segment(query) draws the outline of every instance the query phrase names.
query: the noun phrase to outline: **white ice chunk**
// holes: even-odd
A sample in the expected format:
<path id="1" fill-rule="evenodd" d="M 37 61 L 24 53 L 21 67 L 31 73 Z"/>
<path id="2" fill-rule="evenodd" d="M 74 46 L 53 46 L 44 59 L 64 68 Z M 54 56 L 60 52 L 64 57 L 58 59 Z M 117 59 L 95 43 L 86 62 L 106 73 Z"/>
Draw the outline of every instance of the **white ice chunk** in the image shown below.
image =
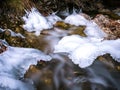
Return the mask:
<path id="1" fill-rule="evenodd" d="M 74 35 L 71 36 L 66 36 L 60 40 L 56 46 L 55 47 L 55 51 L 53 52 L 67 52 L 68 53 L 72 51 L 80 45 L 81 44 L 86 42 L 82 39 L 82 37 Z"/>
<path id="2" fill-rule="evenodd" d="M 116 39 L 118 40 L 106 40 L 103 42 L 102 43 L 101 47 L 100 47 L 102 51 L 100 52 L 110 53 L 113 58 L 119 62 L 120 62 L 120 39 Z"/>
<path id="3" fill-rule="evenodd" d="M 35 31 L 37 35 L 39 35 L 41 31 L 41 30 L 46 29 L 52 28 L 52 27 L 51 23 L 47 21 L 47 19 L 43 16 L 34 8 L 33 9 L 32 7 L 31 12 L 27 12 L 27 13 L 23 18 L 24 22 L 25 20 L 25 25 L 23 25 L 23 28 L 30 32 Z"/>
<path id="4" fill-rule="evenodd" d="M 107 35 L 105 32 L 100 29 L 100 27 L 94 22 L 92 21 L 88 24 L 87 25 L 84 32 L 85 32 L 85 33 L 88 37 L 92 37 L 101 38 L 108 36 Z"/>
<path id="5" fill-rule="evenodd" d="M 0 76 L 0 89 L 3 90 L 35 90 L 35 88 L 31 86 L 31 84 L 26 83 L 22 82 L 19 80 L 17 80 L 13 78 L 4 76 Z M 2 88 L 4 89 L 1 89 Z"/>
<path id="6" fill-rule="evenodd" d="M 70 60 L 71 58 L 75 64 L 79 64 L 79 66 L 83 68 L 88 66 L 91 65 L 98 55 L 99 53 L 97 46 L 94 46 L 96 45 L 89 43 L 85 43 L 87 44 L 84 44 L 81 46 L 77 48 L 71 53 L 70 52 L 69 58 L 70 56 Z"/>
<path id="7" fill-rule="evenodd" d="M 23 76 L 27 69 L 28 71 L 29 66 L 33 64 L 37 64 L 37 61 L 42 60 L 48 61 L 52 59 L 51 58 L 49 55 L 46 55 L 40 51 L 35 49 L 29 48 L 24 48 L 12 47 L 8 46 L 7 51 L 4 52 L 0 54 L 0 89 L 3 88 L 6 90 L 33 90 L 35 89 L 29 88 L 34 86 L 32 85 L 33 86 L 29 85 L 27 86 L 28 83 L 26 81 L 26 83 L 21 81 L 21 80 L 18 79 L 22 77 L 23 77 Z"/>
<path id="8" fill-rule="evenodd" d="M 98 56 L 103 55 L 107 53 L 108 53 L 115 59 L 119 62 L 120 62 L 120 39 L 114 40 L 104 40 L 96 38 L 94 38 L 84 37 L 84 38 L 77 35 L 70 35 L 72 36 L 67 36 L 62 38 L 55 47 L 55 53 L 61 52 L 65 52 L 69 54 L 69 58 L 73 60 L 72 61 L 76 64 L 77 64 L 82 68 L 84 68 L 90 66 L 93 62 Z"/>
<path id="9" fill-rule="evenodd" d="M 53 25 L 56 21 L 61 20 L 59 17 L 54 14 L 50 15 L 47 17 L 45 17 L 39 13 L 37 9 L 33 8 L 32 8 L 30 12 L 26 12 L 28 13 L 24 16 L 23 17 L 24 22 L 25 20 L 25 25 L 23 25 L 23 28 L 30 32 L 35 31 L 36 36 L 37 35 L 40 35 L 40 32 L 45 29 L 49 29 L 53 27 Z"/>
<path id="10" fill-rule="evenodd" d="M 91 20 L 86 20 L 88 19 L 84 18 L 85 17 L 79 14 L 71 14 L 73 15 L 69 15 L 69 16 L 65 18 L 64 22 L 74 25 L 79 26 L 79 25 L 83 25 L 86 26 L 85 31 L 84 31 L 86 35 L 90 37 L 94 37 L 101 38 L 106 37 L 105 31 L 104 33 L 97 24 Z"/>
<path id="11" fill-rule="evenodd" d="M 54 24 L 58 21 L 61 21 L 62 19 L 56 15 L 54 14 L 56 13 L 52 13 L 52 14 L 46 17 L 49 22 L 53 25 Z"/>
<path id="12" fill-rule="evenodd" d="M 69 16 L 65 18 L 64 22 L 67 23 L 78 26 L 81 25 L 85 25 L 86 26 L 88 22 L 89 24 L 89 20 L 85 19 L 82 15 L 78 14 L 71 14 L 73 15 L 69 15 Z"/>
<path id="13" fill-rule="evenodd" d="M 8 50 L 1 54 L 0 55 L 0 60 L 3 64 L 4 63 L 2 68 L 4 68 L 6 70 L 11 70 L 13 68 L 22 68 L 22 72 L 24 73 L 26 69 L 27 70 L 29 67 L 29 65 L 34 64 L 36 64 L 38 60 L 44 60 L 48 61 L 52 58 L 49 56 L 44 54 L 40 51 L 35 49 L 27 48 L 10 47 L 8 47 Z"/>

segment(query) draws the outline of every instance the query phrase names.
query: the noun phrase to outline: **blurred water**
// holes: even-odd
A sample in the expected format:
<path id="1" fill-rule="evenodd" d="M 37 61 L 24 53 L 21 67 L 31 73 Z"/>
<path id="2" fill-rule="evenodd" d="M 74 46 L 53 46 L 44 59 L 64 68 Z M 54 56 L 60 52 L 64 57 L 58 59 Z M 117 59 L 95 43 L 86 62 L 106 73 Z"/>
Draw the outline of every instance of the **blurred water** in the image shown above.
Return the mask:
<path id="1" fill-rule="evenodd" d="M 99 61 L 95 61 L 95 63 L 90 67 L 89 67 L 86 69 L 88 74 L 88 78 L 89 80 L 92 84 L 91 83 L 92 89 L 93 90 L 120 90 L 120 85 L 119 87 L 120 83 L 120 75 L 119 77 L 120 72 L 115 72 L 114 70 L 112 71 L 109 70 L 104 64 Z M 100 89 L 98 85 L 97 87 L 97 84 L 102 86 L 103 88 L 104 89 Z"/>

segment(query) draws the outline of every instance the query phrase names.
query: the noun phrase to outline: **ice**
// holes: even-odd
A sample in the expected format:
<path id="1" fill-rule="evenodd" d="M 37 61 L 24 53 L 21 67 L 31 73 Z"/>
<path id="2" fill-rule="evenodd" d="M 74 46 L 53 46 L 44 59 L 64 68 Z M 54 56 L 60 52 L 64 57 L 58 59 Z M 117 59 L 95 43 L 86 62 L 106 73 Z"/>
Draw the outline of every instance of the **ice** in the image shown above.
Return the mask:
<path id="1" fill-rule="evenodd" d="M 28 48 L 24 48 L 12 47 L 9 46 L 7 51 L 3 52 L 5 53 L 0 54 L 0 60 L 3 64 L 4 63 L 2 68 L 4 68 L 6 70 L 10 70 L 14 68 L 18 68 L 19 65 L 19 68 L 22 68 L 22 72 L 24 73 L 26 69 L 27 70 L 29 66 L 29 65 L 34 64 L 36 64 L 38 60 L 44 60 L 48 61 L 52 58 L 49 56 L 44 54 L 40 51 L 35 49 Z"/>
<path id="2" fill-rule="evenodd" d="M 66 36 L 60 40 L 56 46 L 55 47 L 55 51 L 53 52 L 67 52 L 67 53 L 72 51 L 77 48 L 80 44 L 85 43 L 85 42 L 82 38 L 82 36 L 80 39 L 80 36 L 73 35 L 70 37 L 71 36 Z"/>
<path id="3" fill-rule="evenodd" d="M 32 8 L 31 11 L 27 12 L 29 11 L 26 11 L 27 14 L 24 16 L 23 17 L 24 22 L 25 20 L 25 24 L 23 26 L 24 29 L 30 32 L 36 31 L 35 32 L 36 35 L 40 35 L 40 32 L 45 29 L 49 29 L 53 27 L 53 25 L 56 21 L 61 20 L 59 17 L 54 14 L 50 15 L 47 17 L 45 17 L 41 14 L 40 14 L 36 8 Z"/>
<path id="4" fill-rule="evenodd" d="M 65 18 L 64 22 L 74 25 L 78 26 L 81 25 L 86 26 L 86 27 L 85 31 L 84 31 L 87 36 L 92 37 L 102 38 L 108 36 L 105 34 L 106 33 L 102 31 L 96 23 L 91 20 L 87 20 L 85 17 L 80 14 L 71 14 L 73 15 L 69 15 L 69 16 Z"/>
<path id="5" fill-rule="evenodd" d="M 39 35 L 41 31 L 41 30 L 46 29 L 52 28 L 52 27 L 51 23 L 48 22 L 46 18 L 39 13 L 34 7 L 33 9 L 32 7 L 31 12 L 27 12 L 27 13 L 23 18 L 24 22 L 25 20 L 25 25 L 23 25 L 23 28 L 30 32 L 35 31 L 36 35 Z"/>
<path id="6" fill-rule="evenodd" d="M 5 32 L 3 31 L 8 30 L 10 32 L 11 36 L 15 37 L 16 36 L 23 38 L 25 38 L 22 34 L 13 32 L 12 30 L 8 29 L 1 29 L 0 27 L 0 32 Z"/>
<path id="7" fill-rule="evenodd" d="M 64 22 L 67 23 L 78 26 L 81 25 L 85 25 L 86 26 L 88 22 L 89 24 L 89 21 L 84 18 L 84 17 L 79 14 L 72 14 L 70 15 L 69 16 L 65 18 Z"/>
<path id="8" fill-rule="evenodd" d="M 107 37 L 107 35 L 104 31 L 103 32 L 100 28 L 95 22 L 91 21 L 91 22 L 87 24 L 87 25 L 84 32 L 85 32 L 85 34 L 89 37 L 102 38 Z"/>
<path id="9" fill-rule="evenodd" d="M 21 82 L 21 81 L 13 78 L 4 76 L 0 76 L 0 88 L 4 88 L 2 89 L 0 89 L 1 90 L 35 90 L 35 88 L 33 87 L 28 83 Z"/>
<path id="10" fill-rule="evenodd" d="M 29 11 L 26 11 L 27 14 L 24 16 L 23 17 L 24 22 L 25 20 L 25 24 L 23 26 L 24 29 L 30 32 L 36 31 L 35 32 L 36 35 L 40 35 L 40 32 L 45 29 L 49 29 L 54 27 L 52 26 L 58 21 L 62 21 L 62 20 L 62 19 L 53 13 L 50 15 L 46 17 L 45 17 L 38 12 L 36 8 L 32 8 L 31 11 L 27 12 Z M 96 23 L 91 20 L 88 20 L 83 16 L 80 14 L 74 13 L 70 15 L 65 18 L 65 20 L 63 20 L 64 22 L 67 23 L 78 26 L 81 25 L 87 26 L 85 30 L 85 34 L 89 36 L 95 37 L 97 36 L 98 38 L 105 37 L 106 35 L 97 25 Z"/>
<path id="11" fill-rule="evenodd" d="M 82 68 L 84 68 L 90 66 L 98 56 L 103 55 L 107 53 L 109 53 L 113 58 L 119 62 L 120 62 L 120 39 L 114 40 L 105 40 L 96 38 L 84 37 L 84 38 L 80 36 L 76 35 L 72 35 L 70 36 L 66 36 L 61 39 L 55 47 L 55 51 L 54 51 L 55 53 L 64 52 L 68 53 L 70 55 L 68 55 L 71 60 L 72 58 L 72 61 L 76 64 L 77 64 Z"/>
<path id="12" fill-rule="evenodd" d="M 32 87 L 34 86 L 29 84 L 27 87 L 27 85 L 28 83 L 23 82 L 20 80 L 18 79 L 22 77 L 23 77 L 24 74 L 31 64 L 37 64 L 37 61 L 41 60 L 50 61 L 51 59 L 52 58 L 48 55 L 46 55 L 40 51 L 36 49 L 28 48 L 24 48 L 14 47 L 8 46 L 7 51 L 4 52 L 0 54 L 0 89 L 1 87 L 4 88 L 11 88 L 8 90 L 34 90 L 31 88 L 32 89 L 28 88 L 31 86 Z"/>
<path id="13" fill-rule="evenodd" d="M 70 56 L 70 60 L 71 58 L 75 64 L 79 64 L 80 67 L 86 67 L 92 64 L 93 62 L 96 58 L 98 54 L 99 54 L 97 49 L 98 49 L 96 46 L 90 43 L 85 43 L 87 44 L 84 44 L 81 46 L 77 48 L 71 53 L 70 52 L 69 58 Z"/>
<path id="14" fill-rule="evenodd" d="M 49 22 L 53 25 L 54 24 L 58 21 L 61 21 L 62 19 L 56 15 L 54 14 L 56 13 L 52 13 L 52 14 L 46 17 Z"/>
<path id="15" fill-rule="evenodd" d="M 70 24 L 78 26 L 81 25 L 87 26 L 86 27 L 84 31 L 84 32 L 87 36 L 88 37 L 84 37 L 76 35 L 66 36 L 61 39 L 55 47 L 55 48 L 54 52 L 56 53 L 61 52 L 65 52 L 69 54 L 70 55 L 68 55 L 70 59 L 72 59 L 73 62 L 83 68 L 91 65 L 97 57 L 106 53 L 110 53 L 112 57 L 118 60 L 119 58 L 119 54 L 115 53 L 114 55 L 115 51 L 119 53 L 118 48 L 119 50 L 119 46 L 118 46 L 116 50 L 115 45 L 119 45 L 119 39 L 118 41 L 112 41 L 110 40 L 111 41 L 104 40 L 103 42 L 104 37 L 108 36 L 107 35 L 104 31 L 102 31 L 98 25 L 94 22 L 92 20 L 88 20 L 83 16 L 80 14 L 74 13 L 70 15 L 66 17 L 67 18 L 63 21 Z M 111 46 L 108 45 L 110 44 Z M 115 42 L 113 43 L 111 42 Z M 117 42 L 118 42 L 117 44 L 116 42 Z"/>
<path id="16" fill-rule="evenodd" d="M 120 62 L 120 39 L 116 39 L 118 40 L 106 40 L 103 42 L 102 43 L 101 48 L 102 52 L 109 53 L 110 53 L 113 58 L 119 62 Z"/>

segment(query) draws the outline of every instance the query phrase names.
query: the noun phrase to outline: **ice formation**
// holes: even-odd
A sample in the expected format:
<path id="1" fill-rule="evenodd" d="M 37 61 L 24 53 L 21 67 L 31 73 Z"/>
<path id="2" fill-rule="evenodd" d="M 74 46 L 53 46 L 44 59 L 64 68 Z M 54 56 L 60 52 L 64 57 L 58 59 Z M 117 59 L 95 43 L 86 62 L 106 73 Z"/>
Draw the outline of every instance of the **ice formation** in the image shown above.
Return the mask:
<path id="1" fill-rule="evenodd" d="M 28 48 L 24 48 L 12 47 L 8 46 L 7 51 L 4 52 L 0 54 L 0 89 L 7 90 L 34 90 L 32 85 L 30 84 L 32 83 L 27 83 L 23 82 L 20 80 L 19 79 L 23 76 L 25 72 L 29 67 L 32 64 L 37 64 L 37 61 L 40 60 L 44 60 L 48 61 L 52 59 L 51 58 L 49 55 L 46 55 L 40 51 L 35 49 Z"/>
<path id="2" fill-rule="evenodd" d="M 81 25 L 85 25 L 86 26 L 88 22 L 89 24 L 89 21 L 84 18 L 84 17 L 79 14 L 74 14 L 76 13 L 72 14 L 66 17 L 64 21 L 65 23 L 69 23 L 69 24 L 78 26 Z"/>
<path id="3" fill-rule="evenodd" d="M 77 64 L 82 68 L 84 68 L 90 66 L 97 57 L 104 54 L 109 53 L 113 58 L 119 62 L 120 62 L 119 59 L 120 61 L 120 39 L 114 40 L 104 40 L 96 38 L 82 37 L 77 35 L 73 35 L 71 36 L 66 36 L 59 41 L 58 43 L 55 47 L 55 51 L 54 52 L 56 53 L 61 52 L 65 52 L 69 54 L 69 58 L 73 60 L 72 61 L 76 64 Z"/>
<path id="4" fill-rule="evenodd" d="M 8 30 L 10 32 L 11 36 L 16 37 L 17 36 L 23 38 L 25 38 L 22 34 L 13 32 L 13 31 L 9 29 L 5 29 Z M 0 32 L 4 32 L 5 30 L 0 28 Z"/>
<path id="5" fill-rule="evenodd" d="M 35 32 L 36 35 L 40 35 L 40 32 L 45 29 L 49 29 L 53 27 L 53 25 L 56 21 L 60 21 L 62 19 L 60 18 L 54 14 L 54 13 L 50 15 L 47 17 L 45 17 L 39 13 L 37 9 L 33 8 L 32 7 L 31 11 L 28 12 L 28 11 L 25 12 L 28 13 L 24 16 L 23 17 L 24 22 L 25 20 L 25 25 L 23 25 L 23 28 L 28 31 L 30 32 L 35 31 Z"/>
<path id="6" fill-rule="evenodd" d="M 110 53 L 113 58 L 118 61 L 119 61 L 120 57 L 120 39 L 116 40 L 103 40 L 103 38 L 107 36 L 99 27 L 96 23 L 91 20 L 88 20 L 84 18 L 84 17 L 79 14 L 73 14 L 69 16 L 64 20 L 67 23 L 78 26 L 81 25 L 85 25 L 86 27 L 85 31 L 84 31 L 87 36 L 88 37 L 83 37 L 76 35 L 66 36 L 61 39 L 55 47 L 55 51 L 54 51 L 55 53 L 64 52 L 68 53 L 70 55 L 68 55 L 71 60 L 72 58 L 72 61 L 76 64 L 77 64 L 82 68 L 84 68 L 91 65 L 96 58 L 101 55 L 108 53 Z"/>
<path id="7" fill-rule="evenodd" d="M 80 14 L 71 14 L 73 15 L 69 15 L 69 16 L 65 18 L 64 22 L 74 25 L 78 26 L 81 25 L 86 26 L 86 27 L 85 31 L 84 31 L 87 36 L 93 37 L 102 38 L 106 36 L 107 36 L 99 27 L 96 23 L 91 20 L 86 20 L 88 19 L 84 18 L 85 17 Z"/>

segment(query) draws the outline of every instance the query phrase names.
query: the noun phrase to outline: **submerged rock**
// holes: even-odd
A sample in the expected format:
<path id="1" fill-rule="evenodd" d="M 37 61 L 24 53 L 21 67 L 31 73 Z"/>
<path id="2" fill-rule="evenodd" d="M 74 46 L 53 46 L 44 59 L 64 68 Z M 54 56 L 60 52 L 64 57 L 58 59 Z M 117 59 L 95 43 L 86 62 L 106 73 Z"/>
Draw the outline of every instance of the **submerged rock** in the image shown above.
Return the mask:
<path id="1" fill-rule="evenodd" d="M 85 37 L 87 36 L 84 31 L 85 31 L 86 26 L 76 26 L 71 28 L 70 29 L 69 34 L 72 35 L 74 34 L 75 36 L 75 34 L 78 35 Z"/>
<path id="2" fill-rule="evenodd" d="M 86 87 L 91 88 L 90 85 L 89 81 L 87 81 L 86 76 L 82 76 L 86 73 L 84 71 L 80 69 L 77 65 L 75 65 L 70 61 L 66 60 L 68 61 L 61 61 L 58 59 L 52 59 L 52 60 L 48 62 L 42 61 L 42 60 L 37 63 L 37 65 L 31 65 L 28 70 L 25 74 L 25 76 L 24 74 L 25 79 L 31 79 L 34 83 L 34 84 L 37 89 L 38 90 L 49 90 L 47 89 L 52 90 L 79 90 L 80 88 L 84 88 Z M 83 81 L 81 80 L 84 79 Z M 88 84 L 85 84 L 86 83 Z"/>
<path id="3" fill-rule="evenodd" d="M 108 62 L 109 60 L 106 59 L 109 59 L 110 58 L 109 55 L 101 57 L 103 58 L 98 60 L 102 60 L 103 63 L 100 63 L 97 59 L 94 64 L 94 65 L 85 69 L 82 69 L 78 67 L 79 66 L 74 64 L 64 55 L 57 56 L 59 57 L 55 58 L 54 58 L 50 61 L 38 61 L 36 65 L 31 65 L 27 71 L 26 72 L 24 76 L 25 79 L 29 79 L 32 80 L 34 85 L 37 90 L 72 90 L 94 90 L 94 88 L 96 88 L 102 90 L 117 90 L 115 89 L 119 87 L 116 87 L 114 80 L 116 77 L 110 76 L 112 75 L 108 72 L 116 73 L 114 72 L 120 73 L 116 71 L 116 67 L 114 68 L 112 67 L 111 69 L 112 62 Z M 104 60 L 105 59 L 108 61 L 105 61 L 105 63 L 104 64 Z M 107 68 L 105 67 L 108 66 Z M 97 71 L 99 70 L 100 72 Z M 60 59 L 61 57 L 61 61 Z M 106 66 L 106 62 L 107 64 Z"/>
<path id="4" fill-rule="evenodd" d="M 62 21 L 57 21 L 59 22 L 56 22 L 54 26 L 62 29 L 67 30 L 71 27 L 73 26 Z"/>
<path id="5" fill-rule="evenodd" d="M 112 69 L 117 70 L 117 66 L 115 60 L 109 55 L 111 54 L 107 54 L 100 56 L 96 59 L 99 60 L 104 64 L 106 64 L 104 65 L 110 69 Z"/>
<path id="6" fill-rule="evenodd" d="M 66 30 L 67 34 L 71 35 L 75 34 L 85 37 L 86 35 L 84 32 L 84 31 L 86 27 L 87 26 L 77 26 L 66 23 L 62 21 L 60 21 L 56 22 L 56 24 L 54 26 L 61 29 L 62 30 Z"/>
<path id="7" fill-rule="evenodd" d="M 46 89 L 52 90 L 53 86 L 52 87 L 53 83 L 53 73 L 48 66 L 48 70 L 47 67 L 50 63 L 48 62 L 40 61 L 36 64 L 38 65 L 31 65 L 28 70 L 24 76 L 25 78 L 29 78 L 29 79 L 33 80 L 34 84 L 37 88 L 37 90 L 48 90 Z"/>

